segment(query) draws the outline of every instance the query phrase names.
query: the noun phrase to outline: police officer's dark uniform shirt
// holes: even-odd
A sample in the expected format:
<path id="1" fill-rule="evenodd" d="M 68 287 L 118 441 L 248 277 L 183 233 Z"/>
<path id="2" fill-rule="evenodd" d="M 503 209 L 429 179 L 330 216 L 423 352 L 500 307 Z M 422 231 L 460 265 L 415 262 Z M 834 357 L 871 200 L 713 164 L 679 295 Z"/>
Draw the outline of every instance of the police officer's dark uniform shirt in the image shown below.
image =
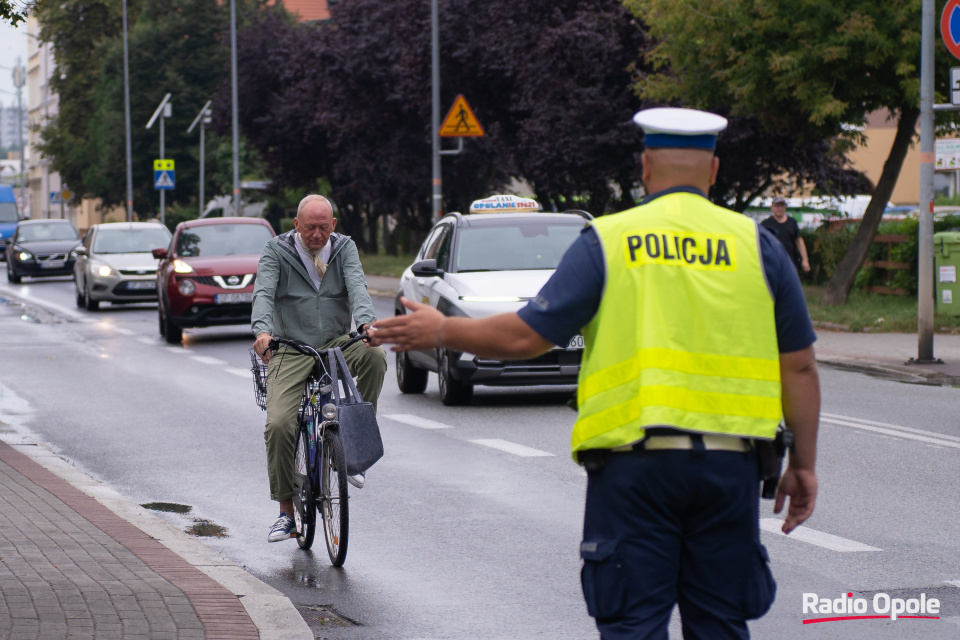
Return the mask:
<path id="1" fill-rule="evenodd" d="M 542 337 L 558 345 L 564 346 L 590 322 L 598 310 L 605 283 L 605 261 L 599 237 L 593 227 L 587 227 L 568 249 L 555 272 L 541 290 L 538 296 L 518 312 L 521 318 Z M 776 329 L 780 353 L 787 353 L 804 349 L 813 344 L 816 338 L 808 313 L 800 281 L 790 257 L 776 236 L 760 225 L 760 249 L 764 273 L 775 302 Z M 701 191 L 687 186 L 662 191 L 648 196 L 641 204 L 646 204 L 654 199 L 671 193 L 682 192 L 704 195 Z"/>
<path id="2" fill-rule="evenodd" d="M 761 225 L 772 232 L 779 240 L 785 249 L 791 260 L 794 265 L 800 266 L 801 258 L 797 244 L 797 242 L 800 237 L 800 232 L 798 224 L 794 218 L 788 215 L 782 223 L 778 222 L 774 216 L 769 216 L 761 222 Z"/>

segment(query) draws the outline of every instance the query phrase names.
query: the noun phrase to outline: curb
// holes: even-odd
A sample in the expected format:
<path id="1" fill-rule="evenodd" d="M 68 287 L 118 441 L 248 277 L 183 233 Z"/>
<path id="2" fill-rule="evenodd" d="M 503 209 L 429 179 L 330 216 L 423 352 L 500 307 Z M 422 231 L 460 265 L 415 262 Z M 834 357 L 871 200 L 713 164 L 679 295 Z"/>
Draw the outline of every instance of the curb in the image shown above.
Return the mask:
<path id="1" fill-rule="evenodd" d="M 865 359 L 825 354 L 815 358 L 817 363 L 848 371 L 871 374 L 885 379 L 909 383 L 942 386 L 960 386 L 960 377 L 947 375 L 939 372 L 926 370 L 906 364 L 898 365 Z"/>
<path id="2" fill-rule="evenodd" d="M 33 436 L 16 433 L 2 433 L 0 439 L 12 448 L 88 496 L 162 545 L 236 596 L 257 629 L 261 640 L 312 640 L 315 636 L 289 598 L 244 570 L 218 552 L 150 512 L 74 466 L 65 458 L 52 452 L 44 443 Z"/>

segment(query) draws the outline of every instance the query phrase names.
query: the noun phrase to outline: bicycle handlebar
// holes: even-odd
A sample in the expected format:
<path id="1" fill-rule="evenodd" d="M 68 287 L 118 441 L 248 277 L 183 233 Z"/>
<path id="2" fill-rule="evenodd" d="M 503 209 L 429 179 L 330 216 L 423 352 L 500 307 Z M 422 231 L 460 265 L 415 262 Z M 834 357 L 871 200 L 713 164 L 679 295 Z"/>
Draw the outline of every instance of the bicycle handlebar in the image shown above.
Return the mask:
<path id="1" fill-rule="evenodd" d="M 303 355 L 321 359 L 323 355 L 327 353 L 328 349 L 317 349 L 301 341 L 277 337 L 272 337 L 268 344 L 267 349 L 274 352 L 283 344 L 292 348 Z M 369 337 L 367 332 L 359 333 L 352 331 L 349 334 L 351 339 L 339 347 L 341 351 L 361 340 L 365 340 Z"/>

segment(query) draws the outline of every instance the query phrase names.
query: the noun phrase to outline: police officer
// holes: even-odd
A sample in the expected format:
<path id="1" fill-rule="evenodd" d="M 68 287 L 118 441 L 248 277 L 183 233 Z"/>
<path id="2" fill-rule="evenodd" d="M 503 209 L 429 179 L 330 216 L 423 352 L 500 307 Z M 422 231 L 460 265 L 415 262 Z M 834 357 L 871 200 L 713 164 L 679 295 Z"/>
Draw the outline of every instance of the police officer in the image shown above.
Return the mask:
<path id="1" fill-rule="evenodd" d="M 727 125 L 722 116 L 688 109 L 659 108 L 640 111 L 633 119 L 644 129 L 643 180 L 649 194 L 638 208 L 594 220 L 574 243 L 540 294 L 519 312 L 478 319 L 446 317 L 427 305 L 403 301 L 412 314 L 376 321 L 377 343 L 393 343 L 395 351 L 443 347 L 503 360 L 532 358 L 582 332 L 586 342 L 578 389 L 578 416 L 572 435 L 573 455 L 588 470 L 581 573 L 585 602 L 604 639 L 665 638 L 672 607 L 678 604 L 685 639 L 749 638 L 746 621 L 763 615 L 773 603 L 775 586 L 759 536 L 759 483 L 754 441 L 772 439 L 782 418 L 795 430 L 795 445 L 779 487 L 773 511 L 780 513 L 788 496 L 789 505 L 782 529 L 787 534 L 812 514 L 818 486 L 814 469 L 819 409 L 819 385 L 812 345 L 815 339 L 796 271 L 778 239 L 749 218 L 712 204 L 706 197 L 720 165 L 713 153 L 717 134 Z"/>

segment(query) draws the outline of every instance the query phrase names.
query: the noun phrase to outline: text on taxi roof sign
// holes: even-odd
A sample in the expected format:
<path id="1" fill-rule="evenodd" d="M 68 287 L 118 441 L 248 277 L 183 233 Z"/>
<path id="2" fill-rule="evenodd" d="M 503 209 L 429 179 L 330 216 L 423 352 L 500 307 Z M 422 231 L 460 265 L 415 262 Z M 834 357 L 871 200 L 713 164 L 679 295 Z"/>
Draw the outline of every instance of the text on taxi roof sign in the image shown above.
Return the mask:
<path id="1" fill-rule="evenodd" d="M 536 212 L 540 211 L 540 205 L 535 200 L 511 195 L 497 195 L 474 201 L 470 206 L 469 213 L 495 213 L 518 212 Z"/>
<path id="2" fill-rule="evenodd" d="M 484 131 L 463 95 L 458 95 L 453 106 L 441 125 L 438 136 L 445 137 L 481 137 L 485 135 Z"/>

